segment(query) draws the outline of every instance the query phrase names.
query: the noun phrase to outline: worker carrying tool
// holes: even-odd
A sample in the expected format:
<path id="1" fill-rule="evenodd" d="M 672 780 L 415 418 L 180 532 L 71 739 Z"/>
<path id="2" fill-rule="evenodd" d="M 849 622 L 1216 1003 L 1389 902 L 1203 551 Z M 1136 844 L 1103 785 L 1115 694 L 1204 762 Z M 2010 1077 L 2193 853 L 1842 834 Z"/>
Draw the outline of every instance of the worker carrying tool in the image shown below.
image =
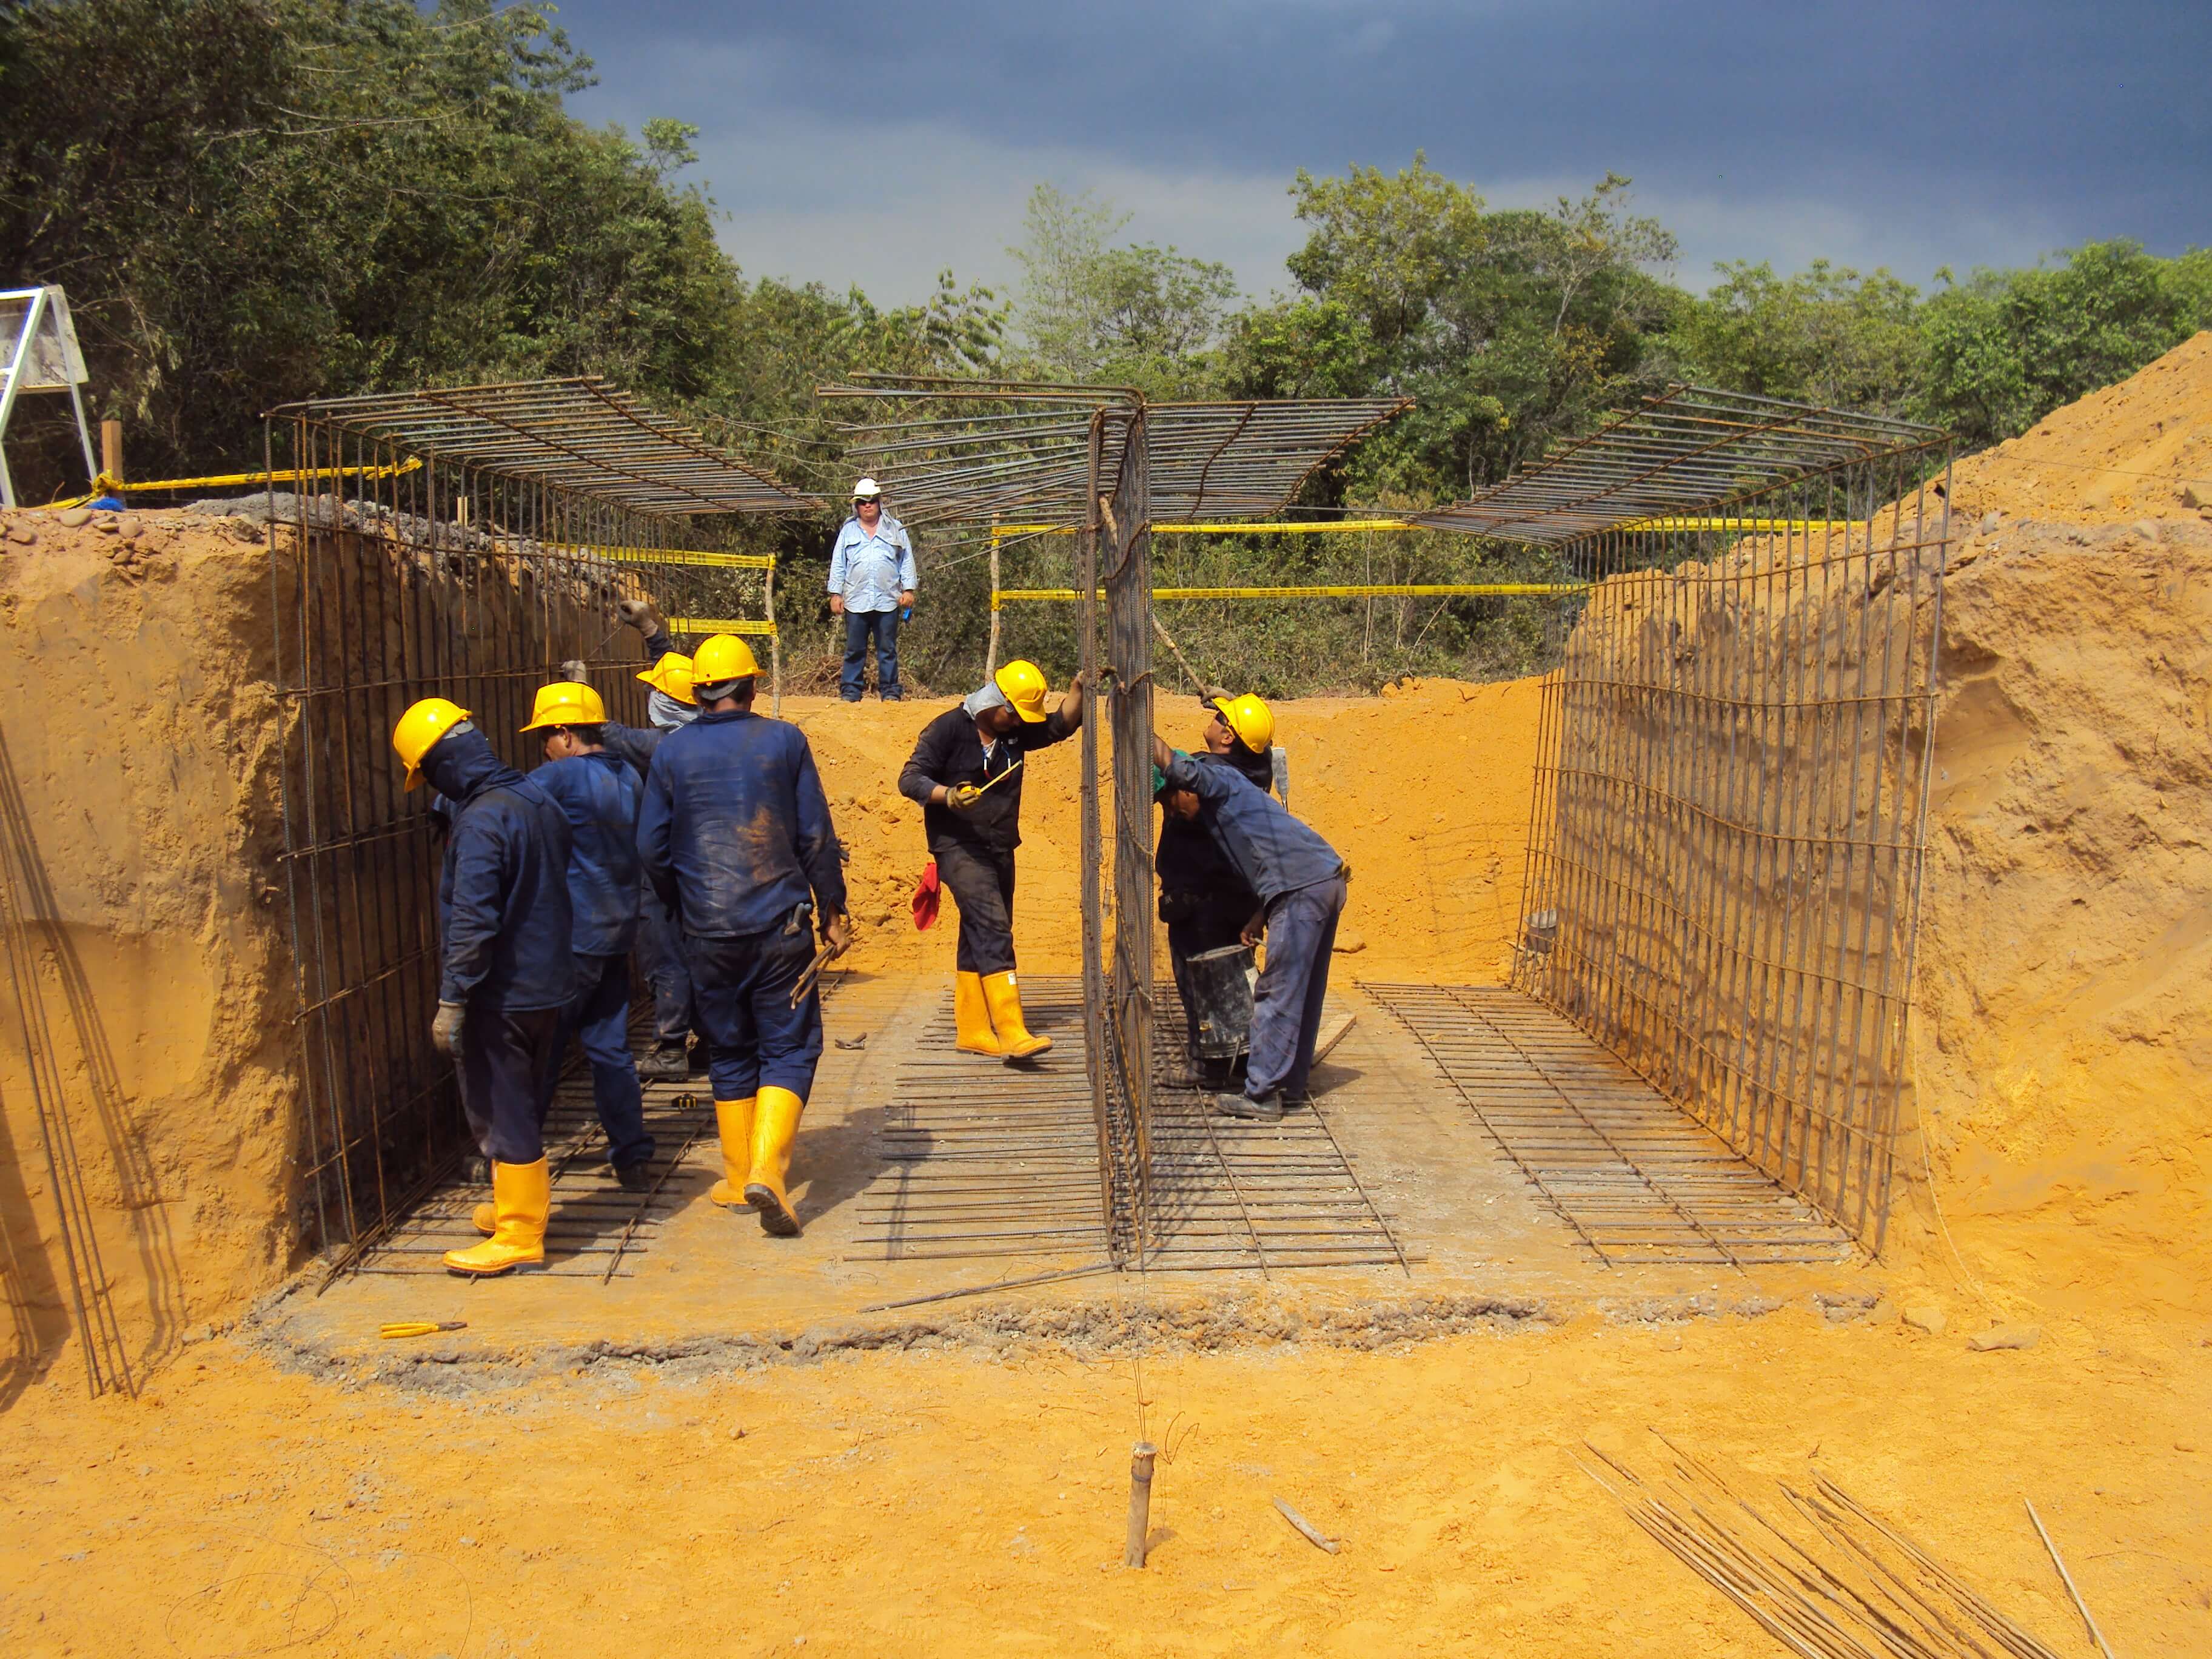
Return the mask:
<path id="1" fill-rule="evenodd" d="M 1186 1049 L 1193 1083 L 1219 1091 L 1231 1085 L 1236 1061 L 1200 1055 L 1200 1011 L 1188 966 L 1190 957 L 1238 944 L 1246 925 L 1261 906 L 1258 896 L 1209 831 L 1194 820 L 1164 812 L 1154 861 L 1160 888 L 1158 913 L 1167 929 L 1172 972 L 1186 1018 Z M 1203 732 L 1205 751 L 1191 757 L 1201 764 L 1228 764 L 1264 793 L 1273 781 L 1273 715 L 1257 696 L 1208 692 L 1200 702 L 1211 714 Z"/>
<path id="2" fill-rule="evenodd" d="M 412 704 L 399 718 L 392 738 L 410 790 L 427 781 L 435 792 L 433 807 L 449 824 L 439 896 L 441 976 L 432 1042 L 458 1066 L 465 1113 L 490 1167 L 494 1227 L 483 1243 L 445 1254 L 444 1264 L 454 1273 L 487 1277 L 543 1262 L 550 1196 L 542 1126 L 561 1049 L 563 1017 L 574 997 L 573 915 L 567 878 L 571 836 L 567 816 L 547 792 L 501 761 L 463 708 L 434 696 Z"/>
<path id="3" fill-rule="evenodd" d="M 916 603 L 919 577 L 910 538 L 902 525 L 883 508 L 881 489 L 874 478 L 863 477 L 854 486 L 852 514 L 841 528 L 833 550 L 827 581 L 830 611 L 845 619 L 846 641 L 839 690 L 843 702 L 859 703 L 864 697 L 866 654 L 872 637 L 877 652 L 878 696 L 883 702 L 903 700 L 896 654 L 896 632 Z"/>
<path id="4" fill-rule="evenodd" d="M 560 805 L 571 830 L 568 881 L 572 912 L 576 993 L 565 1014 L 561 1048 L 579 1036 L 592 1079 L 594 1101 L 617 1178 L 624 1190 L 644 1191 L 652 1184 L 648 1166 L 656 1146 L 644 1122 L 640 1081 L 629 1045 L 630 952 L 638 933 L 642 872 L 635 834 L 643 784 L 631 767 L 603 744 L 607 714 L 599 693 L 582 683 L 562 681 L 540 689 L 526 732 L 542 732 L 544 763 L 530 777 Z"/>
<path id="5" fill-rule="evenodd" d="M 1348 896 L 1349 868 L 1328 843 L 1231 766 L 1206 763 L 1170 748 L 1154 735 L 1155 798 L 1171 813 L 1204 827 L 1261 902 L 1242 932 L 1242 942 L 1257 945 L 1265 933 L 1266 958 L 1255 989 L 1246 1078 L 1243 1091 L 1217 1095 L 1217 1110 L 1226 1115 L 1270 1121 L 1279 1120 L 1286 1106 L 1306 1102 L 1337 925 Z"/>
<path id="6" fill-rule="evenodd" d="M 787 1192 L 791 1150 L 823 1045 L 819 994 L 810 987 L 794 997 L 816 952 L 810 916 L 818 919 L 824 944 L 842 954 L 852 939 L 838 840 L 808 742 L 798 726 L 751 712 L 758 665 L 742 639 L 720 634 L 702 641 L 692 660 L 698 718 L 660 741 L 648 771 L 637 837 L 647 873 L 684 933 L 698 1020 L 706 1038 L 725 1174 L 709 1196 L 723 1206 L 750 1206 L 770 1236 L 798 1237 L 801 1224 Z"/>
<path id="7" fill-rule="evenodd" d="M 951 890 L 960 913 L 954 1000 L 957 1048 L 1017 1063 L 1032 1060 L 1051 1048 L 1051 1040 L 1027 1030 L 1018 994 L 1012 922 L 1024 761 L 1030 752 L 1065 740 L 1079 728 L 1084 715 L 1082 675 L 1077 674 L 1054 710 L 1045 708 L 1049 683 L 1036 664 L 1018 659 L 1000 668 L 988 684 L 926 725 L 898 780 L 901 793 L 923 805 L 926 836 L 943 886 Z"/>
<path id="8" fill-rule="evenodd" d="M 649 882 L 641 881 L 636 954 L 654 998 L 655 1043 L 636 1063 L 641 1080 L 680 1082 L 704 1067 L 704 1044 L 700 1043 L 696 1059 L 689 1056 L 695 1030 L 691 987 L 681 937 L 673 920 Z M 647 728 L 610 723 L 604 728 L 605 746 L 634 768 L 641 787 L 655 749 L 665 734 L 690 722 L 697 712 L 691 681 L 691 659 L 678 651 L 663 617 L 647 599 L 628 599 L 617 605 L 621 622 L 642 635 L 647 666 L 635 676 L 649 687 Z"/>

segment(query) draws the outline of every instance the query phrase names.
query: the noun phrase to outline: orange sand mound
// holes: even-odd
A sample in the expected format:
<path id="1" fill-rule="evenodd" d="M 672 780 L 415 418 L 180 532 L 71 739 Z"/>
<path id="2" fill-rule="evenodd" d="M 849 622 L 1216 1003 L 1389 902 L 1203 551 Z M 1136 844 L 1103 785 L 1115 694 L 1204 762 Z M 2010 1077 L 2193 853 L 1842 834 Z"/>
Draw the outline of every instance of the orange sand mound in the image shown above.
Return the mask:
<path id="1" fill-rule="evenodd" d="M 1952 497 L 1964 531 L 1989 512 L 2089 525 L 2195 514 L 2212 506 L 2212 331 L 2196 335 L 2129 379 L 2057 410 L 2022 436 L 1960 461 L 1954 470 Z"/>

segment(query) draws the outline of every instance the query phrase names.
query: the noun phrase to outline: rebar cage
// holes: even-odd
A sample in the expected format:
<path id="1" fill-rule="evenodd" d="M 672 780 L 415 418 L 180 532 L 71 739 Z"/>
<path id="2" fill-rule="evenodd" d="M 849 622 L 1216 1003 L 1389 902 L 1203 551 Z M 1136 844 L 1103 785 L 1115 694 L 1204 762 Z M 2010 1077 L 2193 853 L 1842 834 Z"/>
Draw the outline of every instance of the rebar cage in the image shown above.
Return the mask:
<path id="1" fill-rule="evenodd" d="M 1558 665 L 1545 678 L 1515 984 L 1564 1012 L 1751 1162 L 1879 1251 L 1884 1237 L 1901 1094 L 1929 771 L 1942 590 L 1948 555 L 1948 439 L 1929 428 L 1686 387 L 1653 403 L 1544 467 L 1429 521 L 1557 546 L 1565 573 L 1589 586 L 1574 606 Z"/>
<path id="2" fill-rule="evenodd" d="M 267 421 L 268 465 L 300 471 L 296 490 L 270 497 L 269 542 L 283 735 L 283 875 L 296 975 L 303 1085 L 299 1221 L 340 1268 L 356 1260 L 469 1150 L 453 1067 L 428 1041 L 440 980 L 436 896 L 442 853 L 425 791 L 408 793 L 390 738 L 398 715 L 417 698 L 443 695 L 464 707 L 503 758 L 526 772 L 538 752 L 523 732 L 537 689 L 580 660 L 614 722 L 645 723 L 639 639 L 615 614 L 628 597 L 772 637 L 773 560 L 732 550 L 734 513 L 799 510 L 812 504 L 732 462 L 722 498 L 705 445 L 592 382 L 552 382 L 287 406 Z"/>

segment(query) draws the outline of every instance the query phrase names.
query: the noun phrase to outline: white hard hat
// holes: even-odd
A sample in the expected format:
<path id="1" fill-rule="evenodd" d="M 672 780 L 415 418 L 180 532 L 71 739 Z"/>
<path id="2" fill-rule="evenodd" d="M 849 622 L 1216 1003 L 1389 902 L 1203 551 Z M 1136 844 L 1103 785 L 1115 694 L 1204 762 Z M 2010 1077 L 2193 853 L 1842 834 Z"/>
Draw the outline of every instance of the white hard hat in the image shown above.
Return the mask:
<path id="1" fill-rule="evenodd" d="M 856 483 L 852 493 L 854 499 L 869 499 L 880 496 L 881 488 L 876 480 L 870 477 L 863 477 Z"/>

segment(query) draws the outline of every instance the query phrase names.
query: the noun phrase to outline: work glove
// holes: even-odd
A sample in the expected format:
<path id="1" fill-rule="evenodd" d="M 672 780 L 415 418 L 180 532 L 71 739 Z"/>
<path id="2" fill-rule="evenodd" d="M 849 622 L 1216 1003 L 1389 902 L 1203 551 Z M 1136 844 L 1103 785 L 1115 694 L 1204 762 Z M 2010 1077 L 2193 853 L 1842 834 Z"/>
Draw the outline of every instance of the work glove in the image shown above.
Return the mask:
<path id="1" fill-rule="evenodd" d="M 563 662 L 561 666 L 561 679 L 573 683 L 588 683 L 588 665 L 581 659 L 572 659 Z"/>
<path id="2" fill-rule="evenodd" d="M 948 788 L 945 804 L 954 811 L 963 813 L 972 810 L 982 793 L 982 789 L 976 786 L 963 784 Z"/>
<path id="3" fill-rule="evenodd" d="M 650 634 L 660 627 L 663 621 L 649 600 L 641 599 L 628 599 L 618 602 L 616 608 L 621 622 L 641 633 Z"/>
<path id="4" fill-rule="evenodd" d="M 441 1001 L 432 1027 L 432 1042 L 438 1053 L 449 1059 L 457 1058 L 465 1019 L 465 1007 L 462 1003 Z"/>

